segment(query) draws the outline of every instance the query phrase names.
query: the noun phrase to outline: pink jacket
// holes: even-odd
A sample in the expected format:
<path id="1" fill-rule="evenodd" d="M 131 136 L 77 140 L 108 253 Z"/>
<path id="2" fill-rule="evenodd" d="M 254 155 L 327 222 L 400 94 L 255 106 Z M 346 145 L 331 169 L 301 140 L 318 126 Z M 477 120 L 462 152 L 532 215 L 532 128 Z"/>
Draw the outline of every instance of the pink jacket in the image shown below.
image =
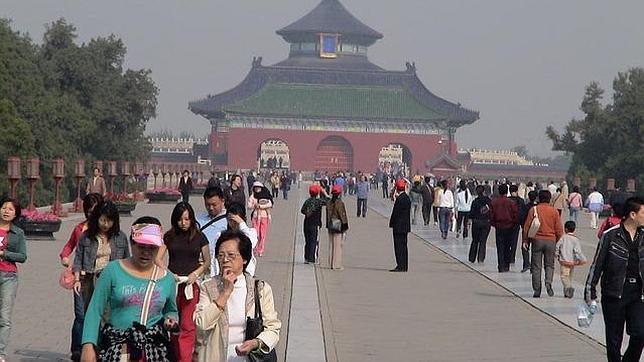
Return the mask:
<path id="1" fill-rule="evenodd" d="M 248 208 L 253 210 L 252 214 L 252 218 L 256 219 L 261 218 L 266 218 L 271 219 L 271 209 L 273 205 L 271 201 L 266 199 L 262 199 L 261 202 L 254 198 L 252 193 L 248 199 Z"/>

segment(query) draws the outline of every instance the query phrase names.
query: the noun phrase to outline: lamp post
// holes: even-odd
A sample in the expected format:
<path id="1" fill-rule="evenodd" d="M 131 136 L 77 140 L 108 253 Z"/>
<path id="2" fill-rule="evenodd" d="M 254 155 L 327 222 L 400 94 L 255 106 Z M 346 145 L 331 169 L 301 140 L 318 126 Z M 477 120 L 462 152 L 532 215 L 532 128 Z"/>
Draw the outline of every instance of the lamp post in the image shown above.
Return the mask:
<path id="1" fill-rule="evenodd" d="M 78 213 L 83 211 L 82 204 L 82 200 L 80 196 L 81 194 L 81 183 L 85 176 L 85 161 L 81 159 L 75 162 L 75 175 L 77 187 L 77 197 L 74 202 L 74 212 Z"/>
<path id="2" fill-rule="evenodd" d="M 166 182 L 165 178 L 167 173 L 168 173 L 168 166 L 167 164 L 163 164 L 161 167 L 162 183 L 162 187 L 165 188 L 166 186 Z"/>
<path id="3" fill-rule="evenodd" d="M 179 183 L 179 179 L 181 175 L 182 170 L 182 166 L 181 164 L 177 164 L 176 166 L 175 164 L 175 185 L 173 185 L 173 188 L 178 188 Z"/>
<path id="4" fill-rule="evenodd" d="M 136 180 L 134 184 L 134 199 L 138 201 L 139 197 L 138 187 L 140 183 L 140 178 L 142 174 L 143 173 L 144 173 L 143 167 L 143 163 L 139 162 L 135 162 L 134 167 L 134 171 L 133 173 Z"/>
<path id="5" fill-rule="evenodd" d="M 62 213 L 62 207 L 60 199 L 60 186 L 61 182 L 64 177 L 64 160 L 60 158 L 53 160 L 53 175 L 55 182 L 55 195 L 54 202 L 51 209 L 52 213 L 60 217 Z"/>
<path id="6" fill-rule="evenodd" d="M 34 199 L 35 185 L 36 181 L 40 178 L 39 169 L 39 163 L 40 163 L 38 158 L 32 158 L 27 161 L 27 176 L 29 184 L 29 199 L 28 210 L 31 211 L 35 210 Z"/>
<path id="7" fill-rule="evenodd" d="M 16 198 L 17 184 L 21 177 L 20 162 L 20 158 L 16 157 L 8 157 L 7 171 L 8 179 L 10 183 L 10 194 L 11 198 Z"/>
<path id="8" fill-rule="evenodd" d="M 130 162 L 128 161 L 123 161 L 121 166 L 121 173 L 123 182 L 122 191 L 122 195 L 127 198 L 127 178 L 131 175 L 130 170 Z"/>
<path id="9" fill-rule="evenodd" d="M 110 193 L 114 194 L 114 179 L 117 175 L 117 166 L 116 161 L 109 161 L 107 162 L 108 166 L 108 174 L 110 185 Z"/>
<path id="10" fill-rule="evenodd" d="M 159 174 L 159 166 L 158 164 L 154 164 L 152 174 L 153 172 L 154 180 L 154 184 L 153 189 L 156 189 L 157 187 L 157 178 Z M 147 185 L 146 186 L 147 188 Z"/>

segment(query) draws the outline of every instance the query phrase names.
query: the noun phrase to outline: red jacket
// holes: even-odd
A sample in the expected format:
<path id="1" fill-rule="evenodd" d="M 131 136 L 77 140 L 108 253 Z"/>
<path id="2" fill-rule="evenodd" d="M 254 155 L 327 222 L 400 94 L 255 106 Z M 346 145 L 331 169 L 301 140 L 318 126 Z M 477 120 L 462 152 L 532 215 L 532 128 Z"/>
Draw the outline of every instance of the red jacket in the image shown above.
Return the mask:
<path id="1" fill-rule="evenodd" d="M 490 221 L 491 225 L 498 229 L 507 229 L 515 227 L 519 223 L 518 210 L 516 202 L 503 195 L 492 200 L 490 216 Z"/>
<path id="2" fill-rule="evenodd" d="M 64 246 L 60 254 L 60 258 L 69 257 L 76 247 L 79 240 L 84 231 L 87 229 L 87 221 L 83 221 L 76 226 L 73 231 L 68 241 Z"/>

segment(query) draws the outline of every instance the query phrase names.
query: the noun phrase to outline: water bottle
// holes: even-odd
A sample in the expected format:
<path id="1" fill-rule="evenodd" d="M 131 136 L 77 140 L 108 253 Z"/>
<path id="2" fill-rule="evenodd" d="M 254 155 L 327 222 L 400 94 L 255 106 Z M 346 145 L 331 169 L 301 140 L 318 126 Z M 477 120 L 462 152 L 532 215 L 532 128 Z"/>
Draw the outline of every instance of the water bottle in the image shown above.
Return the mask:
<path id="1" fill-rule="evenodd" d="M 592 301 L 590 306 L 585 303 L 581 304 L 578 309 L 578 317 L 577 315 L 578 326 L 581 328 L 587 328 L 591 325 L 594 315 L 597 311 L 598 306 L 596 301 Z"/>

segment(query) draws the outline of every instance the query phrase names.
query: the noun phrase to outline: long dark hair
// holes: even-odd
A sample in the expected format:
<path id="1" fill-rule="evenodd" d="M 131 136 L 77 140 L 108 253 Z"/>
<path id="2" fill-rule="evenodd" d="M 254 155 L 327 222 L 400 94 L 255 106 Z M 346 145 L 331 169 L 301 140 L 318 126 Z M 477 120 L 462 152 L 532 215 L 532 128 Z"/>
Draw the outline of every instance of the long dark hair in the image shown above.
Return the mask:
<path id="1" fill-rule="evenodd" d="M 99 231 L 99 219 L 101 216 L 105 216 L 113 222 L 112 226 L 108 231 L 108 238 L 110 239 L 117 235 L 120 231 L 120 222 L 118 210 L 112 201 L 106 201 L 96 205 L 88 220 L 88 228 L 86 232 L 88 237 L 91 239 L 95 239 Z"/>
<path id="2" fill-rule="evenodd" d="M 188 234 L 188 239 L 192 240 L 199 231 L 199 225 L 196 219 L 194 210 L 191 205 L 187 202 L 182 201 L 177 204 L 174 208 L 171 215 L 171 228 L 164 236 L 164 240 L 168 242 L 173 241 L 174 237 L 180 234 L 186 233 L 179 227 L 179 222 L 183 215 L 187 210 L 188 216 L 190 220 L 190 226 L 187 232 Z"/>

